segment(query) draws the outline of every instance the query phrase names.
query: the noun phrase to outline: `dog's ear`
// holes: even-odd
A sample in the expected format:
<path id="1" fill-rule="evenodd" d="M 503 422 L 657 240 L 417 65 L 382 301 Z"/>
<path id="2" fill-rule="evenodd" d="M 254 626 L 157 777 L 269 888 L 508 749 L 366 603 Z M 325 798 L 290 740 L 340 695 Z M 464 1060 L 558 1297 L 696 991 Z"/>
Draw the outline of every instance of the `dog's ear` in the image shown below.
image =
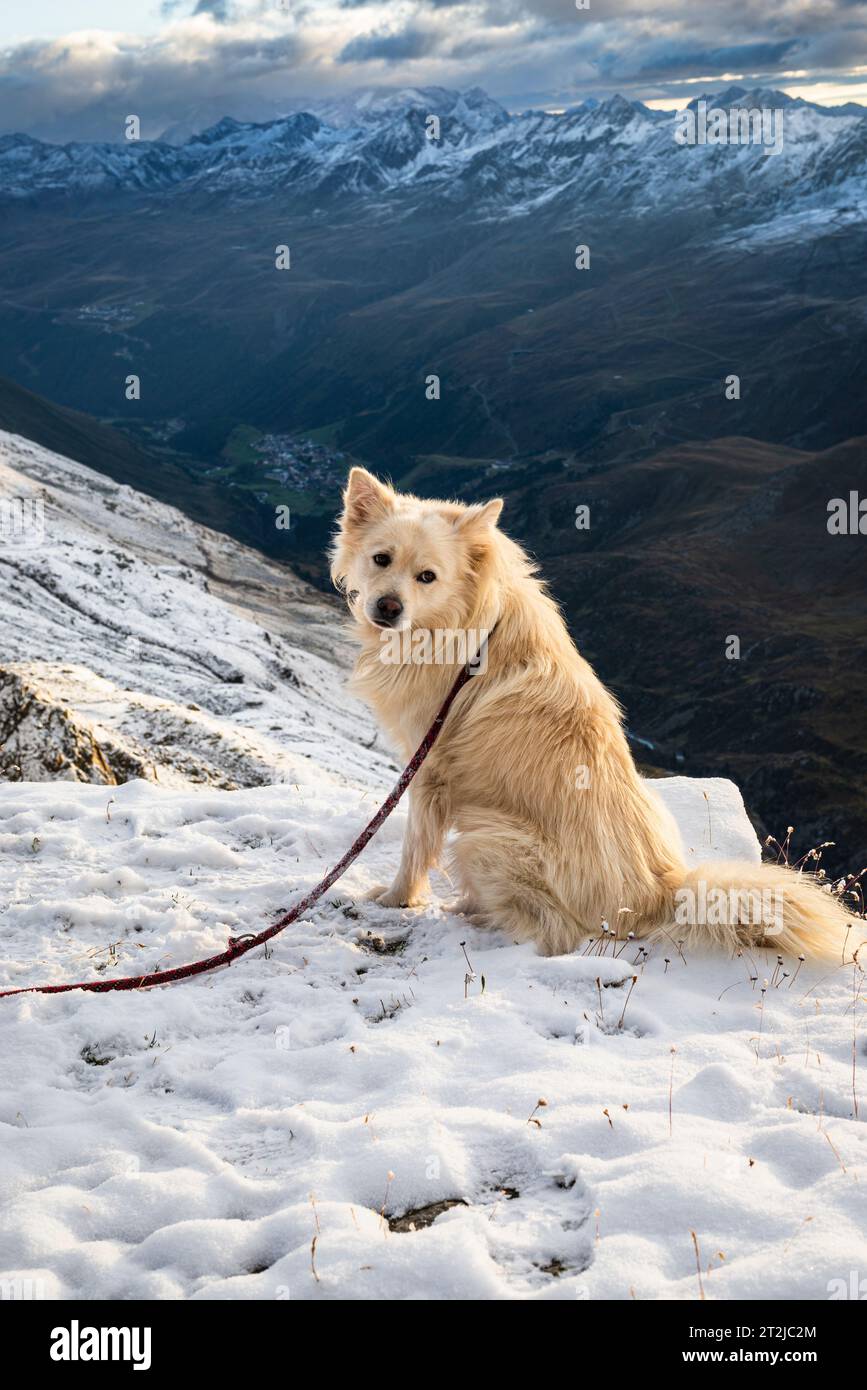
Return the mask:
<path id="1" fill-rule="evenodd" d="M 342 522 L 344 526 L 362 525 L 376 518 L 380 518 L 393 510 L 396 503 L 396 496 L 393 489 L 382 483 L 364 468 L 353 467 L 350 472 L 346 488 L 343 495 L 344 507 Z"/>
<path id="2" fill-rule="evenodd" d="M 486 531 L 495 529 L 504 504 L 503 498 L 495 498 L 483 504 L 477 504 L 469 507 L 464 511 L 455 524 L 457 530 L 465 535 L 478 535 Z"/>

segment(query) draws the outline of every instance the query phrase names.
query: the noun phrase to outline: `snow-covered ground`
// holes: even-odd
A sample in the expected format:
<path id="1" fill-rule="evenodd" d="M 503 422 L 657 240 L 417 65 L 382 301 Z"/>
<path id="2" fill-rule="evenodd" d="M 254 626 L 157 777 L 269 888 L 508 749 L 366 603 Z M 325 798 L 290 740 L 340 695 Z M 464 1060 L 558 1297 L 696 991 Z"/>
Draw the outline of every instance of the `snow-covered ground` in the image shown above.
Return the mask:
<path id="1" fill-rule="evenodd" d="M 0 1256 L 5 1277 L 32 1279 L 47 1297 L 629 1299 L 698 1297 L 692 1230 L 699 1240 L 707 1294 L 716 1298 L 825 1298 L 829 1281 L 863 1265 L 867 1221 L 864 1125 L 852 1119 L 852 971 L 806 969 L 760 996 L 775 960 L 680 957 L 675 945 L 641 960 L 637 949 L 546 959 L 434 909 L 401 915 L 353 900 L 395 864 L 403 822 L 398 812 L 323 907 L 225 972 L 147 993 L 13 998 L 0 1001 L 0 1160 L 5 1197 Z M 3 985 L 141 972 L 214 953 L 234 934 L 254 929 L 316 880 L 355 835 L 383 788 L 340 788 L 314 770 L 300 784 L 228 792 L 164 790 L 140 781 L 112 789 L 69 784 L 7 785 L 0 796 Z M 390 1229 L 389 1220 L 441 1202 L 458 1202 L 421 1230 Z M 726 784 L 705 784 L 723 845 L 740 832 L 725 815 Z M 706 816 L 702 788 L 692 788 L 692 816 L 680 817 L 701 844 Z"/>
<path id="2" fill-rule="evenodd" d="M 867 1272 L 864 1105 L 854 1114 L 867 1066 L 852 967 L 778 965 L 772 953 L 735 958 L 631 945 L 548 960 L 444 912 L 450 885 L 437 877 L 435 904 L 418 912 L 387 911 L 360 898 L 394 869 L 405 819 L 399 808 L 346 877 L 306 919 L 225 971 L 145 993 L 0 999 L 0 1272 L 48 1297 L 323 1299 L 697 1299 L 695 1234 L 708 1299 L 828 1298 L 828 1281 Z M 158 660 L 118 667 L 100 637 L 100 615 L 134 626 L 136 603 L 110 605 L 131 556 L 143 593 L 160 579 L 141 640 L 163 654 L 165 698 L 182 705 L 192 630 L 182 626 L 193 588 L 208 610 L 196 638 L 205 660 L 228 651 L 273 720 L 274 784 L 231 789 L 138 780 L 117 786 L 69 780 L 0 783 L 0 987 L 142 972 L 215 953 L 231 935 L 255 930 L 319 879 L 374 810 L 393 778 L 386 756 L 366 747 L 371 729 L 340 690 L 345 673 L 323 653 L 308 664 L 284 637 L 280 657 L 301 667 L 303 689 L 273 679 L 262 628 L 182 570 L 160 567 L 136 527 L 111 542 L 121 560 L 95 562 L 95 511 L 80 516 L 56 488 L 51 498 L 53 548 L 19 559 L 15 657 L 38 656 L 61 635 L 52 587 L 75 583 L 70 539 L 80 546 L 83 604 L 67 618 L 69 655 L 115 685 L 119 707 L 159 688 Z M 737 793 L 729 783 L 674 778 L 657 785 L 677 817 L 690 858 L 759 854 Z M 264 735 L 262 706 L 226 711 L 219 667 L 196 688 L 203 715 Z M 58 468 L 72 496 L 90 485 L 86 470 L 50 462 L 10 440 L 21 479 Z M 164 507 L 157 530 L 203 539 Z M 128 493 L 125 509 L 157 507 Z M 256 744 L 264 767 L 272 744 Z"/>

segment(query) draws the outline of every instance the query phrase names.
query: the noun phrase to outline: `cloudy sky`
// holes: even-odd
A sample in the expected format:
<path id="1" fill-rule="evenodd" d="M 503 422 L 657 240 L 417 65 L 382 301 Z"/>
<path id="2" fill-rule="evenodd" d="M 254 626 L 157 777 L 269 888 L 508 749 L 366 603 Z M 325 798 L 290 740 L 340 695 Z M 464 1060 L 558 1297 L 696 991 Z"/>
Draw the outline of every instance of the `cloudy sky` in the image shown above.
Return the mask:
<path id="1" fill-rule="evenodd" d="M 118 138 L 126 114 L 139 114 L 145 136 L 157 136 L 166 126 L 215 112 L 262 120 L 288 105 L 371 86 L 411 85 L 482 86 L 512 110 L 532 106 L 555 108 L 618 91 L 658 106 L 680 106 L 697 94 L 736 81 L 745 85 L 771 85 L 825 104 L 867 100 L 867 0 L 579 0 L 589 8 L 577 9 L 575 0 L 122 0 L 3 0 L 0 9 L 0 132 L 23 130 L 49 139 Z"/>

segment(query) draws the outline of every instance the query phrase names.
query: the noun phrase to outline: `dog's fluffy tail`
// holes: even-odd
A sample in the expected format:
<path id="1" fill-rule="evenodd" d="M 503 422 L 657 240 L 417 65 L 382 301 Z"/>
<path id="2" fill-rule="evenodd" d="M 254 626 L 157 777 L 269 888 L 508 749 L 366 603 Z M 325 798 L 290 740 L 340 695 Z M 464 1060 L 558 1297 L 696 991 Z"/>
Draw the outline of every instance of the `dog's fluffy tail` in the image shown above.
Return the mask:
<path id="1" fill-rule="evenodd" d="M 715 944 L 731 951 L 739 946 L 764 945 L 781 953 L 842 960 L 845 949 L 848 960 L 864 938 L 864 921 L 849 912 L 815 877 L 781 865 L 738 862 L 707 862 L 687 871 L 683 886 L 675 895 L 675 925 L 679 939 L 698 944 Z"/>

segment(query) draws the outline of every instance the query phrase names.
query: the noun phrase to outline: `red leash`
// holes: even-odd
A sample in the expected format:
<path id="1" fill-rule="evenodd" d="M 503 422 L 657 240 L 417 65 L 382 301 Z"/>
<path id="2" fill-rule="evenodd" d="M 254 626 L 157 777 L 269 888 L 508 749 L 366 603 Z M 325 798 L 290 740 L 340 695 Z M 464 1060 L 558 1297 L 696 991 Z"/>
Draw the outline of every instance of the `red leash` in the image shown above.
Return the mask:
<path id="1" fill-rule="evenodd" d="M 0 992 L 0 998 L 29 993 L 57 994 L 77 990 L 96 992 L 141 989 L 172 982 L 204 973 L 223 965 L 229 965 L 244 954 L 278 934 L 295 921 L 321 898 L 358 856 L 394 809 L 435 743 L 454 700 L 473 673 L 468 665 L 463 667 L 429 729 L 392 791 L 347 852 L 322 880 L 284 916 L 274 924 L 255 935 L 230 938 L 228 948 L 217 955 L 171 969 L 143 975 L 77 983 L 24 987 Z"/>

